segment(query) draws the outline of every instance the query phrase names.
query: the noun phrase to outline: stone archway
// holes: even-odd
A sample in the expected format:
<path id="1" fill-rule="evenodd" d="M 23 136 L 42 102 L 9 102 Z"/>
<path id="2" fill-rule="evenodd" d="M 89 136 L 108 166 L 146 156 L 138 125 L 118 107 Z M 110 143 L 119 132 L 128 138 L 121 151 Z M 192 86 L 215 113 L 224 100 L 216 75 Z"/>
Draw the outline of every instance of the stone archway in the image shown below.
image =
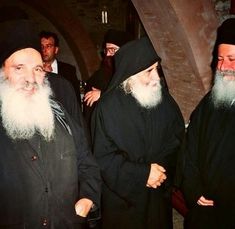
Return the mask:
<path id="1" fill-rule="evenodd" d="M 79 21 L 79 19 L 74 17 L 70 10 L 66 8 L 64 4 L 59 1 L 55 0 L 45 0 L 41 1 L 35 0 L 21 0 L 26 4 L 30 6 L 50 20 L 54 26 L 58 29 L 63 36 L 71 50 L 74 56 L 77 61 L 83 80 L 88 79 L 91 74 L 96 70 L 97 70 L 99 66 L 100 60 L 97 54 L 96 49 L 88 34 Z"/>
<path id="2" fill-rule="evenodd" d="M 216 30 L 218 22 L 212 1 L 196 0 L 184 0 L 180 1 L 176 0 L 151 0 L 147 1 L 137 0 L 131 0 L 137 11 L 145 29 L 153 44 L 156 50 L 162 58 L 162 62 L 163 68 L 170 91 L 178 103 L 187 122 L 192 111 L 204 94 L 210 89 L 212 76 L 211 74 L 210 63 L 212 56 L 212 51 L 215 39 Z"/>

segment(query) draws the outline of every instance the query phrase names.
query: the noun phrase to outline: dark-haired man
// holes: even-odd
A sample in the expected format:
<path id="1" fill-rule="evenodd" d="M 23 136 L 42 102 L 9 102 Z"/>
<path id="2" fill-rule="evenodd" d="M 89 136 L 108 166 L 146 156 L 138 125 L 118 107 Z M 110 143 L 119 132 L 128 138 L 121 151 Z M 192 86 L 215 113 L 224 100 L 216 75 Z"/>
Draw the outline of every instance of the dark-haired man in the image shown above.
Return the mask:
<path id="1" fill-rule="evenodd" d="M 56 57 L 59 51 L 59 39 L 56 33 L 48 31 L 41 31 L 40 35 L 41 47 L 41 52 L 44 64 L 44 70 L 48 72 L 52 72 L 57 74 L 63 77 L 70 82 L 74 89 L 77 96 L 78 102 L 80 106 L 81 104 L 80 87 L 80 83 L 77 77 L 76 73 L 76 69 L 73 65 L 57 60 Z"/>

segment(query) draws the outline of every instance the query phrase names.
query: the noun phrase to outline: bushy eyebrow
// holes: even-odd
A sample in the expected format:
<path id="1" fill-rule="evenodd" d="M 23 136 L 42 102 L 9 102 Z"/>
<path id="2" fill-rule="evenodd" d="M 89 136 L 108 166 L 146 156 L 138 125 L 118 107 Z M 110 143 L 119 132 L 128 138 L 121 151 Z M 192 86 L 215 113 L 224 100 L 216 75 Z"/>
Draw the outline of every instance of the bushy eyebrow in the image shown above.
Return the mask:
<path id="1" fill-rule="evenodd" d="M 36 65 L 35 68 L 37 68 L 38 67 L 43 69 L 43 67 L 40 63 L 40 65 Z"/>

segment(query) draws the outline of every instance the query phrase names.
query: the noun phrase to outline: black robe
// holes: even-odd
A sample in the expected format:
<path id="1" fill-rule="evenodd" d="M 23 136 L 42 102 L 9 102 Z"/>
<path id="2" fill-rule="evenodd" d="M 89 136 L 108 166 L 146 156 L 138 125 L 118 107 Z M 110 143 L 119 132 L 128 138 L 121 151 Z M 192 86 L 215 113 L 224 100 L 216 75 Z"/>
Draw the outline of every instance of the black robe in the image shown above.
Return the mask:
<path id="1" fill-rule="evenodd" d="M 63 106 L 73 119 L 81 123 L 84 122 L 81 119 L 83 118 L 80 105 L 78 101 L 76 96 L 75 91 L 70 82 L 65 78 L 60 75 L 53 73 L 49 72 L 51 73 L 47 73 L 47 78 L 50 84 L 50 86 L 53 92 L 53 95 L 58 102 Z"/>
<path id="2" fill-rule="evenodd" d="M 0 130 L 0 224 L 0 228 L 5 229 L 37 229 L 41 228 L 60 229 L 77 229 L 81 227 L 81 223 L 86 219 L 75 214 L 74 204 L 81 198 L 87 198 L 92 200 L 98 208 L 100 204 L 100 178 L 98 166 L 91 154 L 83 129 L 66 114 L 65 119 L 67 124 L 70 128 L 72 135 L 55 118 L 55 138 L 49 142 L 44 141 L 37 133 L 31 140 L 13 140 L 7 136 L 1 121 Z"/>
<path id="3" fill-rule="evenodd" d="M 57 60 L 58 68 L 58 74 L 63 77 L 70 82 L 73 87 L 77 97 L 77 101 L 78 101 L 80 107 L 81 107 L 81 103 L 80 86 L 80 81 L 77 77 L 76 73 L 76 69 L 73 65 L 63 62 Z"/>
<path id="4" fill-rule="evenodd" d="M 104 63 L 102 63 L 100 67 L 86 82 L 85 90 L 85 94 L 93 89 L 91 88 L 93 87 L 98 89 L 101 91 L 101 95 L 104 92 L 108 85 L 110 81 L 112 74 L 107 72 L 105 69 Z M 83 101 L 83 112 L 84 118 L 88 127 L 88 128 L 90 132 L 91 124 L 91 117 L 97 103 L 97 102 L 98 101 L 94 102 L 92 106 L 87 106 L 85 101 L 84 103 Z"/>
<path id="5" fill-rule="evenodd" d="M 83 112 L 82 114 L 81 108 L 77 100 L 77 98 L 74 89 L 69 81 L 60 75 L 53 73 L 47 73 L 47 78 L 50 84 L 50 86 L 53 92 L 53 99 L 57 101 L 69 114 L 71 118 L 80 124 L 83 128 L 86 134 L 89 143 L 91 146 L 91 141 L 90 132 L 84 119 Z"/>
<path id="6" fill-rule="evenodd" d="M 187 132 L 185 158 L 185 165 L 183 181 L 183 191 L 188 205 L 190 209 L 186 219 L 186 224 L 187 228 L 193 228 L 198 229 L 202 228 L 225 229 L 230 229 L 235 228 L 235 175 L 235 132 L 234 128 L 235 124 L 235 107 L 234 105 L 229 108 L 215 108 L 211 99 L 210 93 L 204 97 L 204 98 L 192 114 L 189 127 Z M 207 199 L 214 200 L 214 207 L 205 207 L 197 205 L 197 201 L 202 195 Z"/>
<path id="7" fill-rule="evenodd" d="M 109 89 L 101 98 L 98 104 L 93 117 L 93 132 L 94 154 L 101 168 L 101 172 L 104 182 L 102 200 L 102 228 L 134 229 L 151 228 L 172 228 L 171 207 L 171 186 L 176 162 L 177 152 L 181 142 L 184 125 L 181 113 L 177 105 L 168 92 L 163 91 L 163 101 L 157 107 L 150 109 L 143 108 L 138 104 L 133 96 L 129 94 L 128 95 L 119 87 L 112 83 Z M 147 188 L 146 185 L 150 171 L 150 167 L 151 163 L 157 163 L 163 166 L 167 172 L 167 179 L 162 186 L 156 189 Z M 153 52 L 151 47 L 148 53 L 149 40 L 144 48 L 146 48 L 146 55 L 145 64 L 141 66 L 145 68 L 159 60 L 158 56 Z M 116 74 L 113 79 L 118 84 L 129 74 Z M 122 69 L 125 73 L 135 71 L 135 59 L 132 58 L 133 63 L 129 65 L 129 70 Z M 139 62 L 137 60 L 138 70 L 140 70 Z M 118 51 L 115 57 L 119 58 Z"/>

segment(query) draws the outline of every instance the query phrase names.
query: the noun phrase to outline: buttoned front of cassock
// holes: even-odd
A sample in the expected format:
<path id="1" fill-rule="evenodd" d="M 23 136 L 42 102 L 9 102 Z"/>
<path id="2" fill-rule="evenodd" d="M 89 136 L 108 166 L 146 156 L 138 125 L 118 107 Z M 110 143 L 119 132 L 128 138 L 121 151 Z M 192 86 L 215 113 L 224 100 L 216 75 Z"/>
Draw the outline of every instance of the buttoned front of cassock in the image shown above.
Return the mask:
<path id="1" fill-rule="evenodd" d="M 0 132 L 1 137 L 0 139 L 2 147 L 0 157 L 1 178 L 0 191 L 1 200 L 0 203 L 0 229 L 2 225 L 19 225 L 17 228 L 35 229 L 40 228 L 60 229 L 65 228 L 74 228 L 73 226 L 77 221 L 74 205 L 78 198 L 77 163 L 76 158 L 75 147 L 72 136 L 68 134 L 64 128 L 56 121 L 56 141 L 52 140 L 49 144 L 38 135 L 36 135 L 30 140 L 13 141 L 5 135 L 5 130 L 1 127 Z"/>

